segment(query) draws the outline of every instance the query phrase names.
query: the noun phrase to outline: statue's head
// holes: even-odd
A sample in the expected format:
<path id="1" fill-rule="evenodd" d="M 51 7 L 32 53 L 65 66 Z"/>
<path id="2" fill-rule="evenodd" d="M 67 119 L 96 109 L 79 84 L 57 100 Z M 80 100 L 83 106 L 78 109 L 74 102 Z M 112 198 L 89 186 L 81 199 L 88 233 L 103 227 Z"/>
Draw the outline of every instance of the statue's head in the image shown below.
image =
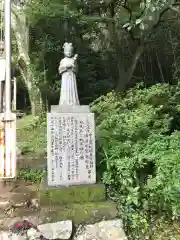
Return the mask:
<path id="1" fill-rule="evenodd" d="M 68 42 L 64 43 L 63 47 L 64 49 L 64 53 L 65 57 L 69 57 L 68 58 L 72 57 L 73 53 L 73 47 L 72 43 L 66 43 Z"/>

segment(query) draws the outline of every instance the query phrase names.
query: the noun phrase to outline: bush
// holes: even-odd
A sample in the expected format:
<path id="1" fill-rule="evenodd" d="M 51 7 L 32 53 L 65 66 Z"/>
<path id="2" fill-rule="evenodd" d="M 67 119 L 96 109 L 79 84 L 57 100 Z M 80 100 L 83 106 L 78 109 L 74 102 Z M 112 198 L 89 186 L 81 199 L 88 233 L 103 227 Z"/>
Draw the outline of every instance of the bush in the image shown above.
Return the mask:
<path id="1" fill-rule="evenodd" d="M 141 85 L 128 91 L 124 96 L 118 96 L 113 92 L 96 100 L 92 105 L 92 110 L 96 113 L 97 129 L 97 138 L 98 142 L 97 157 L 99 164 L 99 168 L 102 174 L 103 181 L 107 185 L 109 197 L 117 202 L 119 213 L 124 220 L 126 231 L 130 239 L 149 239 L 145 237 L 153 235 L 149 229 L 154 222 L 156 217 L 168 216 L 171 220 L 180 216 L 180 141 L 179 123 L 180 109 L 179 110 L 180 95 L 179 86 L 172 86 L 165 84 L 158 84 L 150 88 L 145 88 Z"/>

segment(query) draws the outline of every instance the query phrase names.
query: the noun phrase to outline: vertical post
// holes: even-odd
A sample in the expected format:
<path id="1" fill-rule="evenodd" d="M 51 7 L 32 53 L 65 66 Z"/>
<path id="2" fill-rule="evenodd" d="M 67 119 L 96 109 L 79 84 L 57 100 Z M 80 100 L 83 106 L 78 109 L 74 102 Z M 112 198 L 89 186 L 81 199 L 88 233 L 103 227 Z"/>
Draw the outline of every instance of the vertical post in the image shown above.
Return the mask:
<path id="1" fill-rule="evenodd" d="M 5 66 L 6 72 L 5 91 L 5 111 L 7 114 L 11 112 L 11 0 L 5 0 L 4 3 L 4 12 L 5 18 L 4 16 L 5 28 L 5 60 L 6 58 Z"/>
<path id="2" fill-rule="evenodd" d="M 16 79 L 14 76 L 13 83 L 13 111 L 16 111 L 16 100 L 17 88 L 17 84 Z"/>
<path id="3" fill-rule="evenodd" d="M 4 12 L 5 34 L 5 112 L 1 115 L 2 117 L 1 136 L 1 145 L 3 145 L 4 153 L 4 154 L 0 156 L 0 179 L 4 180 L 7 179 L 12 179 L 16 177 L 16 115 L 11 112 L 11 57 L 11 0 L 4 0 Z"/>
<path id="4" fill-rule="evenodd" d="M 0 81 L 0 113 L 4 112 L 3 111 L 3 106 L 2 108 L 3 104 L 3 99 L 2 101 L 3 98 L 2 87 L 2 81 Z"/>

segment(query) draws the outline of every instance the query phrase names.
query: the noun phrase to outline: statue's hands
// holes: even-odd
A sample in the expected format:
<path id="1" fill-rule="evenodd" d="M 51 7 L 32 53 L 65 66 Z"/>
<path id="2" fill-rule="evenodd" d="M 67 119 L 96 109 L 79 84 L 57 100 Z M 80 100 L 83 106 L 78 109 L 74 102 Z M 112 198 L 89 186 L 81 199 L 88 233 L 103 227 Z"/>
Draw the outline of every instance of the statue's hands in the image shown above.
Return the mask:
<path id="1" fill-rule="evenodd" d="M 75 54 L 74 57 L 74 61 L 77 61 L 78 57 L 78 54 Z"/>
<path id="2" fill-rule="evenodd" d="M 67 70 L 68 69 L 73 67 L 72 63 L 67 63 L 66 66 Z"/>

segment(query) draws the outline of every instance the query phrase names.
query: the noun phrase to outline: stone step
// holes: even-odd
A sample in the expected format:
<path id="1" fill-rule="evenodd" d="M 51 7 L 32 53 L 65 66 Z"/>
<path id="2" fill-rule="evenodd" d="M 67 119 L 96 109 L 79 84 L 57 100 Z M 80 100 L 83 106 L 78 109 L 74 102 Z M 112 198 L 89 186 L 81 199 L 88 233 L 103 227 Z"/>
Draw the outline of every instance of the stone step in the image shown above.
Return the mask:
<path id="1" fill-rule="evenodd" d="M 90 223 L 99 221 L 103 219 L 113 219 L 117 217 L 117 213 L 116 204 L 110 201 L 105 201 L 101 202 L 85 203 L 80 204 L 76 203 L 77 204 L 71 204 L 59 206 L 55 206 L 41 207 L 40 210 L 40 215 L 39 215 L 42 222 L 53 222 L 65 220 L 72 220 L 75 224 L 79 224 Z"/>
<path id="2" fill-rule="evenodd" d="M 38 190 L 36 184 L 35 186 L 31 185 L 27 185 L 23 184 L 23 186 L 18 184 L 7 184 L 5 185 L 1 183 L 0 188 L 0 209 L 4 209 L 11 206 L 18 207 L 26 207 L 32 200 L 33 199 L 37 199 L 38 195 Z"/>
<path id="3" fill-rule="evenodd" d="M 0 181 L 0 195 L 1 197 L 4 192 L 23 192 L 21 193 L 25 192 L 34 191 L 38 189 L 40 187 L 36 184 L 32 184 L 23 180 L 13 180 L 11 181 Z"/>
<path id="4" fill-rule="evenodd" d="M 26 220 L 30 222 L 31 223 L 36 226 L 42 223 L 41 219 L 40 219 L 38 214 L 30 211 L 26 211 L 26 213 L 23 212 L 19 213 L 15 213 L 14 216 L 9 217 L 9 216 L 4 215 L 0 214 L 0 230 L 2 231 L 6 231 L 11 229 L 15 223 L 20 222 L 18 221 Z"/>
<path id="5" fill-rule="evenodd" d="M 22 194 L 24 195 L 17 193 L 11 193 L 5 196 L 6 197 L 1 197 L 0 200 L 0 209 L 5 209 L 9 207 L 13 207 L 18 208 L 27 207 L 29 205 L 30 207 L 31 203 L 30 202 L 32 201 L 28 194 Z"/>
<path id="6" fill-rule="evenodd" d="M 35 225 L 38 225 L 43 223 L 60 221 L 67 220 L 72 220 L 75 225 L 82 224 L 90 224 L 101 220 L 112 219 L 116 218 L 117 214 L 116 204 L 110 201 L 106 201 L 102 202 L 87 203 L 79 204 L 70 204 L 62 206 L 51 206 L 43 207 L 37 210 L 33 209 L 23 208 L 18 208 L 13 211 L 10 216 L 4 212 L 5 211 L 0 210 L 0 230 L 6 230 L 10 229 L 13 225 L 15 223 L 22 220 L 27 220 Z"/>
<path id="7" fill-rule="evenodd" d="M 106 201 L 106 194 L 105 185 L 103 184 L 90 184 L 88 185 L 82 185 L 66 187 L 48 187 L 42 186 L 40 190 L 40 204 L 41 206 L 52 205 L 63 205 L 73 203 L 82 203 Z"/>

